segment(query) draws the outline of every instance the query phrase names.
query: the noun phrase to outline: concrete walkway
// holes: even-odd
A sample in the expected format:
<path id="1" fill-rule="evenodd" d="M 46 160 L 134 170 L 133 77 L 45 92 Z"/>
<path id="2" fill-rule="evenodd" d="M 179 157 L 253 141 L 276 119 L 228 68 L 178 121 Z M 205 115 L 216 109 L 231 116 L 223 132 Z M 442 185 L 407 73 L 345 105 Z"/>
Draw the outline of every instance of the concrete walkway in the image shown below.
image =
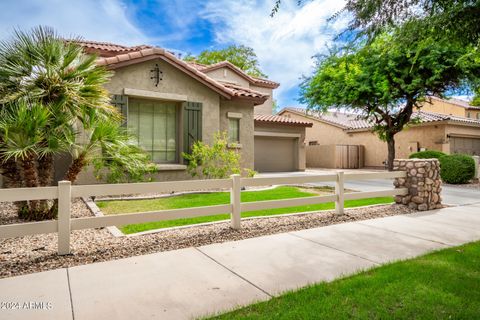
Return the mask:
<path id="1" fill-rule="evenodd" d="M 409 258 L 432 251 L 480 239 L 480 205 L 469 205 L 413 214 L 362 221 L 269 236 L 160 253 L 9 278 L 0 280 L 0 303 L 20 303 L 21 309 L 7 310 L 3 304 L 0 310 L 0 319 L 188 319 L 228 310 L 238 306 L 268 299 L 284 291 L 298 288 L 312 283 L 330 280 L 391 261 Z"/>

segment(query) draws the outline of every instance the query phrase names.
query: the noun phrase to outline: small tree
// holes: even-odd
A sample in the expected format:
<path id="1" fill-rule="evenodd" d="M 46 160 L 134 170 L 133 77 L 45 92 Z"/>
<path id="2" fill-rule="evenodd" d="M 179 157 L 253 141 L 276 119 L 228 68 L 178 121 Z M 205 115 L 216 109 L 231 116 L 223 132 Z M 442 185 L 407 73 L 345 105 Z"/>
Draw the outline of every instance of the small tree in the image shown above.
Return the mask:
<path id="1" fill-rule="evenodd" d="M 252 48 L 242 45 L 231 45 L 226 48 L 217 50 L 206 50 L 201 52 L 198 56 L 188 55 L 183 59 L 187 61 L 194 61 L 203 64 L 209 65 L 227 60 L 250 75 L 258 77 L 267 77 L 260 69 L 256 54 Z"/>
<path id="2" fill-rule="evenodd" d="M 421 103 L 430 95 L 442 96 L 445 92 L 459 87 L 470 77 L 480 74 L 480 67 L 477 54 L 471 47 L 461 45 L 452 41 L 440 41 L 429 38 L 417 38 L 414 42 L 406 43 L 397 40 L 401 33 L 411 32 L 409 37 L 414 38 L 415 25 L 377 38 L 374 42 L 352 50 L 335 51 L 324 57 L 319 57 L 317 68 L 313 76 L 305 80 L 301 87 L 302 93 L 302 101 L 306 102 L 310 108 L 325 111 L 329 108 L 344 108 L 358 114 L 372 123 L 373 129 L 381 139 L 388 143 L 388 169 L 392 171 L 395 154 L 395 137 L 410 121 L 414 110 L 421 107 Z"/>
<path id="3" fill-rule="evenodd" d="M 198 141 L 193 144 L 191 154 L 183 153 L 183 157 L 188 161 L 188 171 L 193 177 L 197 176 L 209 179 L 220 179 L 229 177 L 232 174 L 241 174 L 240 155 L 236 150 L 228 148 L 228 140 L 226 132 L 224 132 L 215 134 L 213 146 L 211 146 L 201 141 Z"/>

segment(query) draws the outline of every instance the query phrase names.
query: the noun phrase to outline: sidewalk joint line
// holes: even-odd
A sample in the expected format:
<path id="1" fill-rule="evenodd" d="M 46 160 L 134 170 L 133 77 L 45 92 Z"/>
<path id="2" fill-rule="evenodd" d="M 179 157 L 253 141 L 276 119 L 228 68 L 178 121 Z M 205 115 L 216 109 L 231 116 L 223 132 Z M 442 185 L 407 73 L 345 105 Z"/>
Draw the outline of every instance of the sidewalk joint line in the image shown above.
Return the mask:
<path id="1" fill-rule="evenodd" d="M 271 298 L 273 298 L 273 295 L 268 292 L 252 282 L 247 279 L 234 271 L 230 269 L 223 264 L 213 258 L 201 250 L 197 247 L 193 247 L 202 254 L 230 272 L 243 280 L 259 290 L 264 293 Z"/>
<path id="2" fill-rule="evenodd" d="M 287 233 L 290 235 L 298 238 L 304 240 L 314 243 L 321 246 L 329 248 L 334 250 L 339 251 L 352 256 L 371 262 L 378 266 L 379 266 L 383 263 L 375 261 L 361 256 L 344 250 L 325 244 L 319 242 L 314 240 L 302 237 L 296 234 L 291 233 Z"/>
<path id="3" fill-rule="evenodd" d="M 383 227 L 375 226 L 367 224 L 365 224 L 361 222 L 358 223 L 372 228 L 373 228 L 391 232 L 419 239 L 423 240 L 437 243 L 451 247 L 456 246 L 451 244 L 442 242 L 441 241 L 429 239 L 406 233 L 402 232 L 395 231 L 390 229 L 387 229 Z"/>
<path id="4" fill-rule="evenodd" d="M 66 268 L 67 278 L 68 287 L 69 293 L 70 302 L 71 306 L 72 320 L 75 320 L 74 310 L 72 294 L 70 281 L 69 272 L 69 268 Z"/>

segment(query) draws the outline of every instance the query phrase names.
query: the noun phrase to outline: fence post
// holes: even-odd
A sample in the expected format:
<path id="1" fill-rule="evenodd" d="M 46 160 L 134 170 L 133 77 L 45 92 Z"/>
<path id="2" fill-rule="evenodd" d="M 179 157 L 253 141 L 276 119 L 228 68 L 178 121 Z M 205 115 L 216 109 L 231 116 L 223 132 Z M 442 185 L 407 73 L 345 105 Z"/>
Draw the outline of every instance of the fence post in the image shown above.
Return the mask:
<path id="1" fill-rule="evenodd" d="M 71 226 L 70 222 L 71 208 L 71 181 L 59 181 L 58 184 L 58 255 L 65 255 L 70 254 L 70 236 Z"/>
<path id="2" fill-rule="evenodd" d="M 232 183 L 231 193 L 230 196 L 232 208 L 231 219 L 231 228 L 238 230 L 241 228 L 241 176 L 238 174 L 231 175 Z"/>
<path id="3" fill-rule="evenodd" d="M 335 202 L 335 206 L 336 214 L 339 215 L 343 215 L 344 213 L 344 173 L 343 171 L 339 171 L 338 173 L 337 171 L 337 177 L 335 185 L 335 194 L 337 195 L 337 199 Z"/>

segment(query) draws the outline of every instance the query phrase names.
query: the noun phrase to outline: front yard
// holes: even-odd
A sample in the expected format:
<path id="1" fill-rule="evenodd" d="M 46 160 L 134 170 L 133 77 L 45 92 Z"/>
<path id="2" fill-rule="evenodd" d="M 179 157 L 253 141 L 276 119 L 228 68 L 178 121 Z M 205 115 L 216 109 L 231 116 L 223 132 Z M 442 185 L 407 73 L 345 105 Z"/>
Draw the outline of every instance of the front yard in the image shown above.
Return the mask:
<path id="1" fill-rule="evenodd" d="M 214 193 L 206 193 L 186 194 L 177 196 L 143 200 L 98 201 L 97 204 L 104 214 L 114 214 L 153 211 L 194 207 L 228 204 L 230 200 L 230 194 L 227 192 L 216 192 Z M 291 186 L 281 186 L 271 189 L 255 191 L 242 191 L 241 198 L 241 202 L 249 202 L 284 199 L 307 197 L 330 194 L 333 193 L 331 189 L 327 187 L 311 188 L 307 189 Z M 129 234 L 156 229 L 196 224 L 224 220 L 229 219 L 230 214 L 221 214 L 217 215 L 146 223 L 128 225 L 121 227 L 122 232 Z M 242 212 L 242 217 L 267 216 L 292 213 L 327 210 L 334 208 L 334 202 L 293 207 Z M 384 204 L 393 202 L 393 197 L 380 197 L 371 199 L 349 200 L 345 201 L 345 207 L 348 208 L 364 206 L 376 204 Z"/>
<path id="2" fill-rule="evenodd" d="M 323 283 L 293 292 L 216 317 L 214 319 L 373 319 L 478 319 L 480 314 L 480 241 L 462 246 L 443 250 L 407 261 L 394 263 L 329 283 Z"/>

